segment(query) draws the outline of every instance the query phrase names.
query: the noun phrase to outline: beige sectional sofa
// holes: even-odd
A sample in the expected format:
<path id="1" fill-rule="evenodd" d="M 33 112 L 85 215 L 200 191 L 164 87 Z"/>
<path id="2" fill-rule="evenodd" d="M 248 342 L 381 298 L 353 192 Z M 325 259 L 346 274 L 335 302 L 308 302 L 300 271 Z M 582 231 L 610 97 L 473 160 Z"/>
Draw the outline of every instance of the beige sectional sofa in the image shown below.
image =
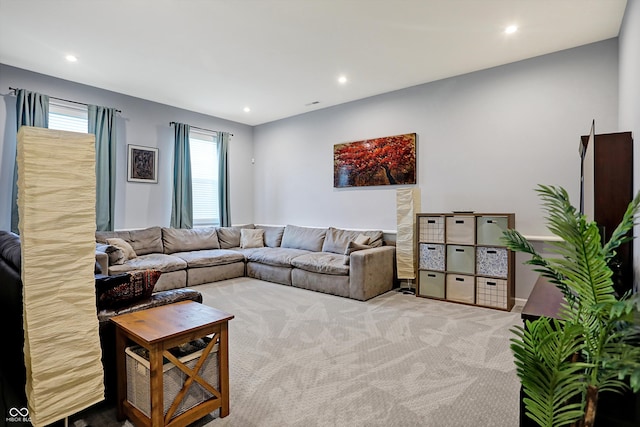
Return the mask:
<path id="1" fill-rule="evenodd" d="M 267 226 L 250 224 L 236 227 L 212 227 L 189 229 L 158 227 L 137 230 L 96 233 L 97 251 L 103 265 L 103 271 L 110 275 L 137 270 L 158 269 L 163 273 L 156 286 L 156 291 L 192 286 L 238 277 L 247 276 L 268 281 L 360 300 L 366 300 L 390 290 L 394 281 L 395 247 L 384 243 L 382 230 L 348 230 L 333 228 L 316 228 L 293 226 Z"/>

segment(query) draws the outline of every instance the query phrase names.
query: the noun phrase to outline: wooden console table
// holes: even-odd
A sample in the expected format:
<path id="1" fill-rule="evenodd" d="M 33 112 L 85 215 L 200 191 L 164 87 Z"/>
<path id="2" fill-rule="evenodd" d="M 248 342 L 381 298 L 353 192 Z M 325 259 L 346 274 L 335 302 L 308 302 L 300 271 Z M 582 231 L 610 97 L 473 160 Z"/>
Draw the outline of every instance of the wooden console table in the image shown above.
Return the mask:
<path id="1" fill-rule="evenodd" d="M 521 312 L 522 321 L 527 320 L 533 321 L 542 316 L 554 318 L 559 318 L 559 313 L 561 306 L 564 301 L 564 296 L 560 290 L 546 278 L 541 275 L 537 280 Z"/>
<path id="2" fill-rule="evenodd" d="M 221 418 L 229 415 L 228 337 L 228 323 L 234 316 L 193 301 L 184 301 L 176 303 L 120 315 L 110 319 L 116 324 L 117 392 L 117 416 L 120 421 L 128 418 L 138 426 L 186 426 L 219 408 Z M 127 399 L 127 382 L 125 348 L 132 341 L 147 349 L 149 353 L 151 416 L 147 416 L 134 406 Z M 169 360 L 187 375 L 184 386 L 165 416 L 164 412 L 163 379 L 163 356 Z M 205 336 L 213 334 L 213 338 L 204 350 L 200 360 L 192 371 L 168 351 L 169 349 Z M 171 417 L 186 394 L 189 387 L 194 381 L 212 393 L 213 397 L 175 417 Z M 218 344 L 218 367 L 219 391 L 200 377 L 198 371 L 217 342 Z"/>

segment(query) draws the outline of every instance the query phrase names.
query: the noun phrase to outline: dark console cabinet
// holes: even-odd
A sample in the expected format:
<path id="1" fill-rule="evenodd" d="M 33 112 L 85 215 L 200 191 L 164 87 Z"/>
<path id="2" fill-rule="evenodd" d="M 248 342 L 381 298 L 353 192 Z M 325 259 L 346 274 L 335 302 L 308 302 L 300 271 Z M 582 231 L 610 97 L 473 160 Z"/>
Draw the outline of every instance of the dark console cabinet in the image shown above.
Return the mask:
<path id="1" fill-rule="evenodd" d="M 631 132 L 621 132 L 595 135 L 593 143 L 589 143 L 589 136 L 582 136 L 580 140 L 588 153 L 585 159 L 584 178 L 585 214 L 599 225 L 603 241 L 607 242 L 618 225 L 634 196 L 633 187 L 633 141 Z M 596 423 L 596 427 L 635 427 L 640 425 L 640 395 L 628 391 L 622 394 L 610 392 L 602 392 L 599 397 Z M 532 321 L 542 316 L 558 318 L 561 305 L 564 299 L 562 293 L 544 277 L 539 277 L 522 311 L 522 319 Z M 620 295 L 633 288 L 633 256 L 632 241 L 618 248 L 616 258 L 611 266 L 614 273 L 614 289 Z M 520 410 L 520 427 L 533 427 L 537 424 L 525 416 L 521 391 Z"/>
<path id="2" fill-rule="evenodd" d="M 631 132 L 621 132 L 595 135 L 593 146 L 586 149 L 592 150 L 591 160 L 594 164 L 584 168 L 590 172 L 585 174 L 585 188 L 587 193 L 586 197 L 591 197 L 593 206 L 586 207 L 585 212 L 589 214 L 592 209 L 593 219 L 599 224 L 604 242 L 608 241 L 612 233 L 620 222 L 629 204 L 633 198 L 633 140 Z M 617 252 L 615 264 L 611 266 L 614 271 L 614 287 L 619 295 L 633 288 L 633 247 L 631 241 L 621 246 Z M 587 144 L 589 136 L 581 136 L 583 145 Z"/>

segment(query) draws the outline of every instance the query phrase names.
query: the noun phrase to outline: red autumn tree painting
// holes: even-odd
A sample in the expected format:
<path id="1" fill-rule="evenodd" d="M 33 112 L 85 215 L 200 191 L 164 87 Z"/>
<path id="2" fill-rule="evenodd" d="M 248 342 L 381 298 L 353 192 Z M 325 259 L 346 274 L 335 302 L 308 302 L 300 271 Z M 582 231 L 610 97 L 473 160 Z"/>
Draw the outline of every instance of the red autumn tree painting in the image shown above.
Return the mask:
<path id="1" fill-rule="evenodd" d="M 339 188 L 357 186 L 369 186 L 407 184 L 416 184 L 416 134 L 412 133 L 334 145 L 334 187 Z"/>

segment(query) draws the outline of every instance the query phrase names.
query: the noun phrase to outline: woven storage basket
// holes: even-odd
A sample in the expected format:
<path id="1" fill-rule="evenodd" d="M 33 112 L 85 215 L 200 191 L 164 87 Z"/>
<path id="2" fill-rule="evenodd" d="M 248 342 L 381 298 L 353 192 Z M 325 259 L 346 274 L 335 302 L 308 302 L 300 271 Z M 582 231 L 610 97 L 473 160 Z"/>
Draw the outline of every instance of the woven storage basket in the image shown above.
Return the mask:
<path id="1" fill-rule="evenodd" d="M 125 348 L 126 358 L 127 386 L 127 400 L 149 418 L 151 415 L 150 382 L 150 362 L 142 356 L 144 349 L 138 345 Z M 171 362 L 163 364 L 163 389 L 164 412 L 165 416 L 175 398 L 181 389 L 187 376 Z M 194 381 L 173 416 L 177 416 L 212 397 L 211 393 Z M 219 390 L 218 368 L 218 344 L 216 344 L 210 353 L 200 370 L 199 375 L 217 390 Z M 190 354 L 177 358 L 189 368 L 193 368 L 197 363 L 203 351 L 199 350 Z M 217 409 L 213 415 L 218 416 Z"/>

